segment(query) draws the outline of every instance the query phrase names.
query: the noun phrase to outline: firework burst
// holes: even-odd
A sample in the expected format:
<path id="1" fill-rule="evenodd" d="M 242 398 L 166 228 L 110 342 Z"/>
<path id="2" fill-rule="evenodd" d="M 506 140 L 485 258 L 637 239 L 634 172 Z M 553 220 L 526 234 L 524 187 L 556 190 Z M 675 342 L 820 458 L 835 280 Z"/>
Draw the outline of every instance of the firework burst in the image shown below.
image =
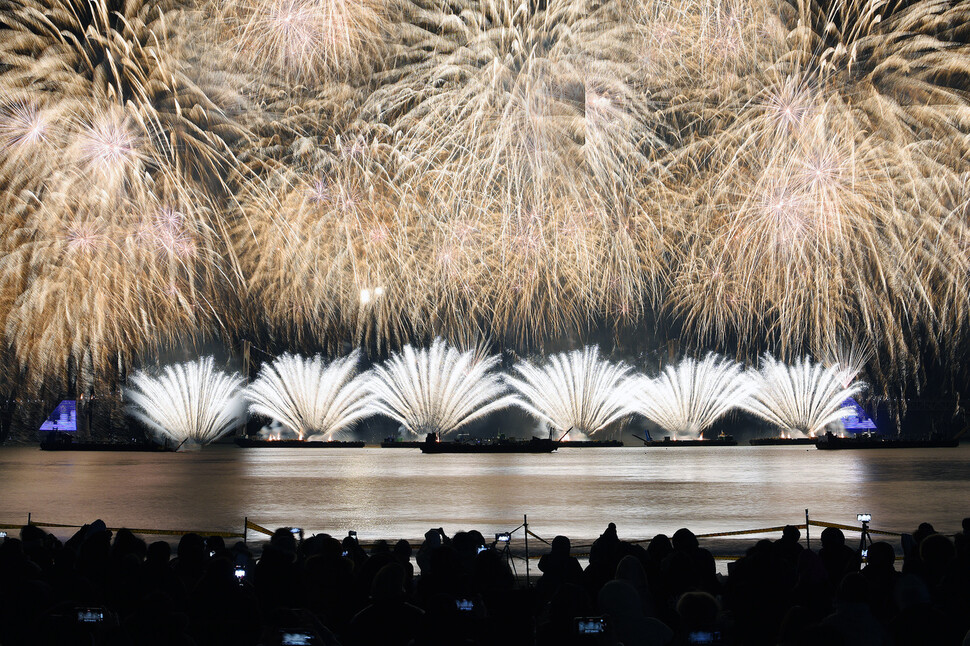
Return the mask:
<path id="1" fill-rule="evenodd" d="M 688 357 L 675 365 L 669 365 L 656 379 L 642 378 L 638 385 L 635 408 L 637 412 L 677 437 L 695 439 L 707 428 L 732 409 L 742 406 L 752 390 L 751 382 L 743 373 L 739 365 L 712 354 L 699 361 Z"/>
<path id="2" fill-rule="evenodd" d="M 166 38 L 166 10 L 176 10 L 169 3 L 149 9 L 141 3 L 81 2 L 50 0 L 43 2 L 3 2 L 5 28 L 0 47 L 5 64 L 0 76 L 5 102 L 0 108 L 0 182 L 4 187 L 1 222 L 4 257 L 0 267 L 0 284 L 5 294 L 0 320 L 19 361 L 38 382 L 83 367 L 88 380 L 119 379 L 124 365 L 144 351 L 174 341 L 208 334 L 201 329 L 220 326 L 217 305 L 230 302 L 237 282 L 224 225 L 216 216 L 216 198 L 223 193 L 233 160 L 228 144 L 239 132 L 184 73 Z M 151 224 L 160 213 L 177 210 L 181 219 L 163 230 Z"/>
<path id="3" fill-rule="evenodd" d="M 630 368 L 622 363 L 613 363 L 600 357 L 598 347 L 593 346 L 571 352 L 551 355 L 545 365 L 538 366 L 527 362 L 518 364 L 514 368 L 516 376 L 507 377 L 507 381 L 521 396 L 518 405 L 539 419 L 549 424 L 554 434 L 561 435 L 570 432 L 587 437 L 601 432 L 630 413 L 635 391 L 635 382 L 630 377 Z"/>
<path id="4" fill-rule="evenodd" d="M 187 442 L 202 445 L 210 443 L 230 432 L 244 420 L 245 409 L 240 390 L 243 380 L 238 374 L 228 375 L 215 369 L 212 356 L 197 361 L 166 366 L 157 376 L 140 370 L 133 376 L 126 394 L 129 403 L 128 412 L 145 425 L 160 439 L 173 441 L 180 447 Z"/>
<path id="5" fill-rule="evenodd" d="M 753 388 L 751 396 L 741 402 L 741 407 L 786 431 L 796 431 L 813 438 L 830 424 L 839 420 L 852 410 L 843 407 L 846 400 L 860 392 L 863 385 L 855 383 L 845 386 L 842 381 L 843 374 L 839 369 L 814 363 L 809 358 L 802 358 L 788 365 L 765 354 L 760 370 L 750 372 Z"/>
<path id="6" fill-rule="evenodd" d="M 693 338 L 762 346 L 766 341 L 788 356 L 806 349 L 822 354 L 846 331 L 863 338 L 878 338 L 886 365 L 920 353 L 918 348 L 934 345 L 934 339 L 915 328 L 945 329 L 964 315 L 964 299 L 953 298 L 967 278 L 966 255 L 954 252 L 966 234 L 961 216 L 967 200 L 963 165 L 966 141 L 961 124 L 969 112 L 957 78 L 968 67 L 970 51 L 943 22 L 967 10 L 961 5 L 918 3 L 897 10 L 883 3 L 874 7 L 851 1 L 834 3 L 823 13 L 815 4 L 797 3 L 778 17 L 789 34 L 785 46 L 766 49 L 761 67 L 750 70 L 747 89 L 719 99 L 721 121 L 717 129 L 699 135 L 679 152 L 680 162 L 670 168 L 683 178 L 696 214 L 688 236 L 689 262 L 676 271 L 668 307 L 686 320 Z"/>
<path id="7" fill-rule="evenodd" d="M 222 27 L 221 35 L 228 41 L 236 65 L 247 70 L 261 69 L 265 80 L 276 78 L 289 85 L 318 83 L 320 79 L 343 80 L 366 79 L 385 52 L 384 44 L 388 35 L 389 0 L 233 0 L 210 4 L 206 12 L 219 17 L 217 21 Z"/>
<path id="8" fill-rule="evenodd" d="M 738 357 L 824 355 L 844 337 L 870 340 L 874 358 L 865 365 L 871 381 L 922 380 L 922 356 L 960 366 L 970 314 L 970 230 L 967 223 L 970 104 L 965 89 L 970 57 L 964 30 L 970 11 L 965 1 L 890 3 L 735 0 L 454 0 L 239 0 L 193 3 L 96 0 L 2 0 L 0 40 L 0 323 L 6 344 L 34 384 L 62 380 L 67 372 L 123 381 L 124 366 L 155 349 L 206 337 L 235 345 L 243 334 L 303 348 L 338 350 L 347 341 L 383 352 L 416 340 L 481 333 L 524 351 L 610 329 L 618 341 L 643 324 L 682 338 L 688 348 L 718 349 Z"/>
<path id="9" fill-rule="evenodd" d="M 375 400 L 370 409 L 372 413 L 386 415 L 400 424 L 405 431 L 420 437 L 427 433 L 449 434 L 476 420 L 515 403 L 515 398 L 507 393 L 501 378 L 493 369 L 499 361 L 498 357 L 486 357 L 473 350 L 461 352 L 437 338 L 428 349 L 416 349 L 408 345 L 381 365 L 374 368 L 374 377 L 371 383 Z"/>
<path id="10" fill-rule="evenodd" d="M 299 439 L 329 439 L 367 415 L 369 406 L 367 376 L 355 374 L 359 360 L 359 351 L 328 363 L 319 355 L 309 358 L 286 354 L 263 366 L 257 379 L 245 389 L 245 396 L 250 402 L 249 413 L 265 416 L 278 421 Z"/>

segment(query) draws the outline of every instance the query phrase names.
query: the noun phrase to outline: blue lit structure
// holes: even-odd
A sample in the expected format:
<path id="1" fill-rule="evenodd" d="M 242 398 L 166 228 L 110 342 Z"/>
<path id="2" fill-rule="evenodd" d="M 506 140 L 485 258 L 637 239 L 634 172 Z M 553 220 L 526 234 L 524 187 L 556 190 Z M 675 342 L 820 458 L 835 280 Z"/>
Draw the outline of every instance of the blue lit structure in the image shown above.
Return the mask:
<path id="1" fill-rule="evenodd" d="M 77 432 L 77 421 L 76 400 L 62 400 L 42 425 L 39 430 L 53 432 Z"/>
<path id="2" fill-rule="evenodd" d="M 851 410 L 841 420 L 846 432 L 851 434 L 866 433 L 877 433 L 878 431 L 876 424 L 867 414 L 858 402 L 853 398 L 849 398 L 843 402 L 843 408 Z"/>

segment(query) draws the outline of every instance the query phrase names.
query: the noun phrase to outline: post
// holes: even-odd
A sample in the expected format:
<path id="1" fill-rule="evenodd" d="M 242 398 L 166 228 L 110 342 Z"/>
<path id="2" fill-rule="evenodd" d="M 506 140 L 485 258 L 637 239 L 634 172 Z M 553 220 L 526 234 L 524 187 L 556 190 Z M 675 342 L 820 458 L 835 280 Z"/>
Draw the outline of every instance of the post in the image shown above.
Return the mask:
<path id="1" fill-rule="evenodd" d="M 524 515 L 524 521 L 523 525 L 525 534 L 525 556 L 526 566 L 527 588 L 531 588 L 530 574 L 529 551 L 528 540 L 529 536 L 529 532 L 527 519 L 527 515 Z"/>
<path id="2" fill-rule="evenodd" d="M 244 530 L 243 534 L 244 544 L 248 544 L 248 517 L 244 517 Z"/>
<path id="3" fill-rule="evenodd" d="M 806 507 L 805 512 L 806 534 L 806 547 L 811 550 L 810 543 L 810 539 L 809 530 L 810 526 L 809 521 L 809 511 Z"/>

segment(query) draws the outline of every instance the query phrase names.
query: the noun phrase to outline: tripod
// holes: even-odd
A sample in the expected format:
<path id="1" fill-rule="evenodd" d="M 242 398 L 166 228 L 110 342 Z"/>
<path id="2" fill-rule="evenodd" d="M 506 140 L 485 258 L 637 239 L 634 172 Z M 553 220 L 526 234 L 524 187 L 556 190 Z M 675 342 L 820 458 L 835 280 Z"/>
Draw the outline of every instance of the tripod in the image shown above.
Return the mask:
<path id="1" fill-rule="evenodd" d="M 517 576 L 517 574 L 513 557 L 510 547 L 510 540 L 500 541 L 497 540 L 496 543 L 501 542 L 503 546 L 500 551 L 501 556 L 502 555 L 513 572 L 513 576 Z"/>
<path id="2" fill-rule="evenodd" d="M 494 549 L 500 542 L 503 547 L 499 550 L 501 554 L 505 559 L 512 571 L 514 576 L 517 576 L 513 555 L 510 548 L 512 535 L 521 529 L 528 527 L 525 522 L 509 532 L 504 532 L 495 534 L 495 540 L 492 545 Z M 528 536 L 526 536 L 526 555 L 528 555 Z"/>
<path id="3" fill-rule="evenodd" d="M 867 559 L 868 549 L 873 543 L 869 530 L 869 520 L 861 520 L 862 525 L 861 530 L 859 553 L 860 555 L 860 570 Z"/>

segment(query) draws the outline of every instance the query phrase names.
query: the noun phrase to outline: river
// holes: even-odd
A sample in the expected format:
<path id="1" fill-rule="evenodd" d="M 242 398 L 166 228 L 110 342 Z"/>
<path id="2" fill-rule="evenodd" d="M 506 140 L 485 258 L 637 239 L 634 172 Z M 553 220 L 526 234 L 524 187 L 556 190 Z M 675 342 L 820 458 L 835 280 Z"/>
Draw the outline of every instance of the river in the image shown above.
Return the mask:
<path id="1" fill-rule="evenodd" d="M 210 446 L 197 453 L 114 453 L 46 452 L 27 446 L 0 446 L 0 523 L 25 523 L 28 512 L 37 521 L 79 525 L 100 517 L 110 525 L 142 528 L 241 531 L 245 517 L 265 527 L 298 526 L 309 532 L 325 531 L 340 537 L 355 529 L 362 539 L 420 538 L 428 528 L 443 526 L 447 533 L 476 527 L 486 535 L 515 528 L 527 513 L 531 530 L 547 539 L 561 533 L 581 541 L 597 537 L 609 522 L 615 522 L 623 539 L 641 539 L 689 526 L 696 534 L 802 523 L 806 507 L 814 519 L 855 525 L 857 512 L 872 513 L 872 528 L 910 532 L 926 520 L 945 533 L 959 532 L 961 519 L 970 515 L 970 444 L 953 449 L 819 451 L 812 447 L 717 447 L 657 449 L 639 447 L 571 449 L 540 455 L 424 455 L 414 449 L 241 449 L 231 445 Z"/>

